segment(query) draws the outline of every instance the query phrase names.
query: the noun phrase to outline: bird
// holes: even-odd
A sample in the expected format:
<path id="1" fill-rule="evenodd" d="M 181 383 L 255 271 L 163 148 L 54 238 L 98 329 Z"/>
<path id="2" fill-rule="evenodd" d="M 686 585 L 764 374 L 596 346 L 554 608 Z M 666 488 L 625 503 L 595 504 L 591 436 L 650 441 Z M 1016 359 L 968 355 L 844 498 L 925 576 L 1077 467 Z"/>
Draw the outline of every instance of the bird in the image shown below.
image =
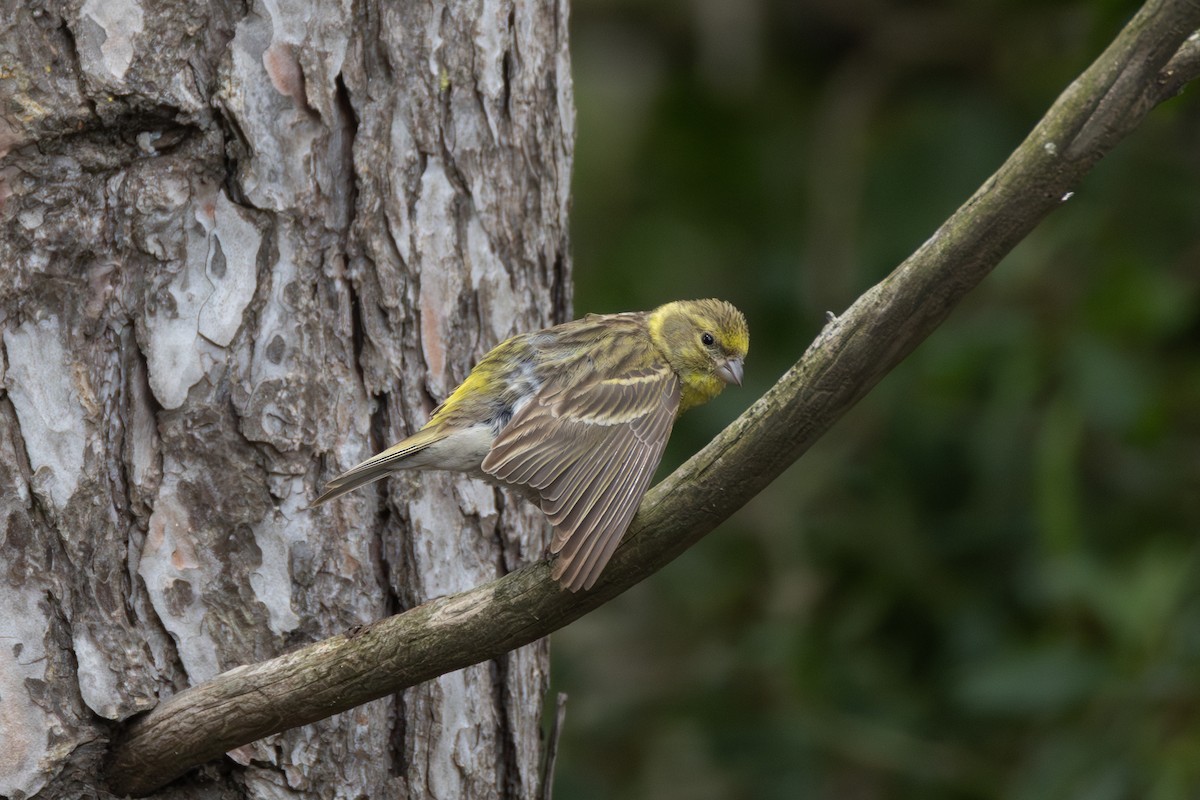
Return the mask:
<path id="1" fill-rule="evenodd" d="M 571 592 L 592 588 L 632 520 L 660 460 L 678 414 L 713 399 L 729 384 L 741 385 L 750 336 L 745 317 L 734 305 L 720 299 L 672 301 L 650 311 L 598 314 L 506 339 L 485 355 L 417 432 L 329 481 L 311 506 L 322 504 L 400 469 L 433 469 L 463 472 L 496 485 L 514 487 L 538 505 L 554 529 L 549 547 L 552 577 Z"/>

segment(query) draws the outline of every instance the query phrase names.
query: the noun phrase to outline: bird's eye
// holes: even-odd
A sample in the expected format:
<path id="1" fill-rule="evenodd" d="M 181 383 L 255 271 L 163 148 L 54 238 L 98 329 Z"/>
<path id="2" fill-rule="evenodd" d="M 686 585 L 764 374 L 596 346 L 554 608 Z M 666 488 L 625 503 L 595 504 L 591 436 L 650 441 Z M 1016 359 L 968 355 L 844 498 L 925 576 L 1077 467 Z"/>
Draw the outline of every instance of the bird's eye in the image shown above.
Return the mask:
<path id="1" fill-rule="evenodd" d="M 704 332 L 701 336 L 701 341 L 704 346 L 709 347 L 714 346 L 715 340 L 712 334 L 708 332 Z"/>

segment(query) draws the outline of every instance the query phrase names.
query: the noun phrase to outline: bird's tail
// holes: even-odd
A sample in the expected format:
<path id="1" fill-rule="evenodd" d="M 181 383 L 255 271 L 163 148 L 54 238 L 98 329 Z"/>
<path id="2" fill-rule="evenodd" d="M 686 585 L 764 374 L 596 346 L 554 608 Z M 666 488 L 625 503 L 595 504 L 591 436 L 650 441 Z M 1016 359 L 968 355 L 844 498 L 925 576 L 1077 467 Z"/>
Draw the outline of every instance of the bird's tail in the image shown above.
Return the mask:
<path id="1" fill-rule="evenodd" d="M 444 438 L 442 434 L 424 429 L 336 477 L 327 483 L 322 494 L 310 503 L 310 508 L 317 506 L 367 484 L 384 477 L 391 472 L 404 468 L 404 460 Z"/>

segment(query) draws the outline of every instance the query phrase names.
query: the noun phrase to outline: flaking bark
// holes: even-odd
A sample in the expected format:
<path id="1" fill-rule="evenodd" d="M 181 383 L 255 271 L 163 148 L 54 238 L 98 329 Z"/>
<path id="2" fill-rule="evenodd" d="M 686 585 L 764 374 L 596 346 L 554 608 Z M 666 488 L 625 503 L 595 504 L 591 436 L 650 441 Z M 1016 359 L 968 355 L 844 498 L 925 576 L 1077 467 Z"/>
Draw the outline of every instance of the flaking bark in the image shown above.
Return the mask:
<path id="1" fill-rule="evenodd" d="M 484 351 L 510 333 L 567 319 L 570 293 L 566 209 L 573 140 L 573 115 L 563 0 L 481 0 L 471 3 L 159 3 L 124 0 L 19 6 L 0 32 L 0 387 L 0 583 L 0 796 L 108 796 L 99 769 L 108 738 L 125 720 L 238 664 L 257 661 L 495 577 L 541 554 L 548 531 L 537 512 L 464 478 L 420 477 L 313 512 L 305 508 L 322 481 L 417 427 Z M 531 797 L 538 790 L 541 711 L 548 669 L 546 644 L 535 642 L 493 662 L 232 751 L 229 759 L 164 791 L 172 797 L 258 797 L 282 788 L 295 796 Z"/>

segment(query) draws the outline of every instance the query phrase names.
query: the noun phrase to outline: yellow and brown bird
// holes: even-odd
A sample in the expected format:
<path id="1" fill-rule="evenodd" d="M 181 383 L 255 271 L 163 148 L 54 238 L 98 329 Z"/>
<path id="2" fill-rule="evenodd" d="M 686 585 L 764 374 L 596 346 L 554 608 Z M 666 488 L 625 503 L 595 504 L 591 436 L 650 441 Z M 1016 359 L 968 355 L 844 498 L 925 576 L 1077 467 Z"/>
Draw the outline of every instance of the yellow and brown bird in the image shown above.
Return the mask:
<path id="1" fill-rule="evenodd" d="M 669 303 L 651 311 L 596 315 L 508 339 L 491 350 L 415 434 L 330 481 L 315 506 L 400 469 L 438 469 L 464 472 L 500 485 L 516 486 L 538 503 L 555 530 L 549 551 L 557 555 L 551 574 L 572 592 L 593 586 L 636 511 L 661 458 L 677 414 L 716 397 L 727 383 L 741 384 L 750 335 L 743 314 L 726 301 L 710 299 Z"/>

